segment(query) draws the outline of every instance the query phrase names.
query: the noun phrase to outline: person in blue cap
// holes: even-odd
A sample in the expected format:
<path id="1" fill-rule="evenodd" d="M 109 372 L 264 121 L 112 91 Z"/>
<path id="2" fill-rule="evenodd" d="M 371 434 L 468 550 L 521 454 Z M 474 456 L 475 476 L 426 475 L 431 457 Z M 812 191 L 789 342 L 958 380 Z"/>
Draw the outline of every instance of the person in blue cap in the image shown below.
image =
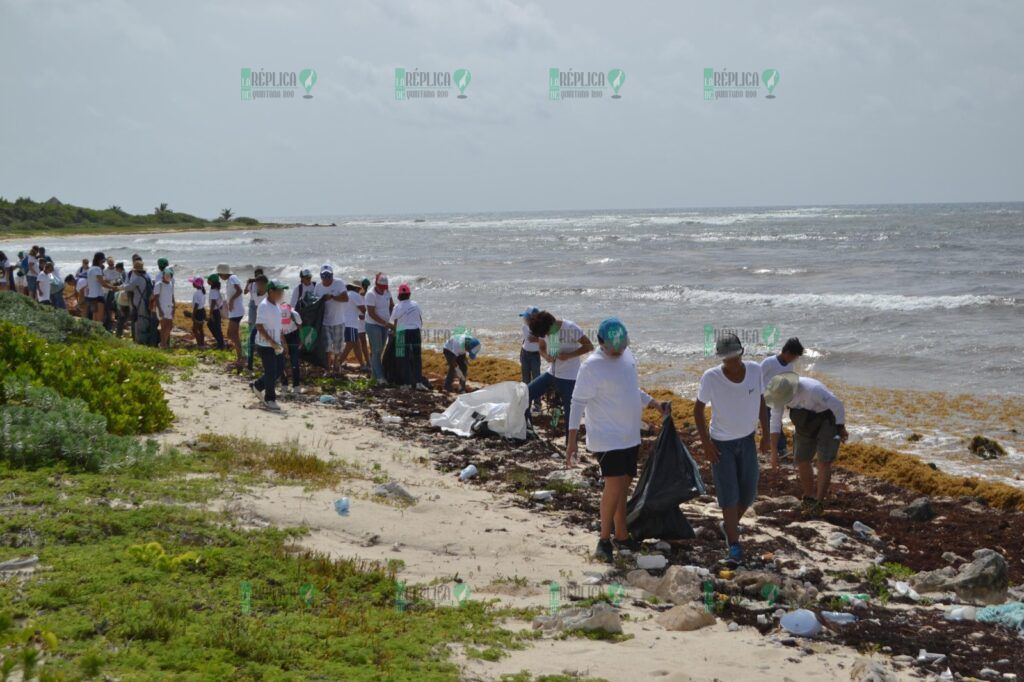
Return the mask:
<path id="1" fill-rule="evenodd" d="M 539 308 L 531 305 L 518 315 L 523 319 L 522 328 L 522 342 L 520 354 L 521 378 L 522 382 L 528 385 L 535 379 L 540 376 L 541 360 L 538 339 L 532 335 L 529 329 L 529 323 L 533 316 L 540 312 Z M 539 398 L 533 403 L 535 412 L 540 411 L 540 402 Z"/>
<path id="2" fill-rule="evenodd" d="M 626 506 L 630 485 L 637 472 L 637 460 L 641 438 L 641 415 L 644 407 L 653 406 L 668 414 L 671 403 L 657 401 L 640 388 L 635 359 L 628 348 L 629 338 L 625 325 L 615 317 L 601 321 L 598 332 L 598 348 L 581 362 L 572 396 L 565 466 L 572 467 L 576 459 L 578 429 L 585 414 L 587 448 L 599 463 L 604 484 L 600 507 L 600 536 L 594 557 L 609 563 L 613 561 L 613 549 L 639 551 L 639 543 L 630 537 L 627 529 Z"/>
<path id="3" fill-rule="evenodd" d="M 443 347 L 443 353 L 448 365 L 448 369 L 444 384 L 444 390 L 450 393 L 455 378 L 458 376 L 462 393 L 466 392 L 467 388 L 468 366 L 467 357 L 475 360 L 482 347 L 481 342 L 469 334 L 458 332 L 452 335 L 445 343 Z"/>

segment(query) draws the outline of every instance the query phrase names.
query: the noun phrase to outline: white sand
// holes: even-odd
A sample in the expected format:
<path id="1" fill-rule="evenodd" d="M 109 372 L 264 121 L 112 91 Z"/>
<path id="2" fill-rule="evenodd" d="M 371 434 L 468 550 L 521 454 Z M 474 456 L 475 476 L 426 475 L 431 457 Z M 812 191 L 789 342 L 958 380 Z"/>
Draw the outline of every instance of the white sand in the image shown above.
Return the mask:
<path id="1" fill-rule="evenodd" d="M 303 448 L 326 458 L 339 457 L 369 467 L 378 463 L 381 475 L 398 482 L 419 500 L 406 509 L 372 498 L 373 483 L 367 480 L 344 481 L 338 489 L 307 492 L 296 486 L 270 486 L 223 501 L 223 505 L 255 525 L 304 526 L 311 531 L 301 544 L 336 556 L 405 561 L 401 576 L 410 584 L 449 583 L 456 575 L 471 587 L 470 599 L 498 599 L 510 605 L 548 607 L 548 581 L 583 583 L 588 573 L 601 575 L 606 567 L 589 559 L 596 536 L 565 527 L 553 512 L 536 512 L 513 506 L 508 495 L 493 494 L 433 470 L 427 450 L 367 428 L 359 412 L 316 404 L 300 405 L 282 400 L 283 413 L 275 414 L 255 408 L 256 399 L 241 380 L 206 367 L 195 370 L 190 378 L 167 386 L 169 401 L 179 420 L 162 438 L 177 445 L 208 431 L 278 442 L 296 438 Z M 693 633 L 668 632 L 653 621 L 654 611 L 629 605 L 629 598 L 623 603 L 624 632 L 635 637 L 620 644 L 582 639 L 541 640 L 494 663 L 458 656 L 466 679 L 496 679 L 502 674 L 527 670 L 535 674 L 577 672 L 610 680 L 802 680 L 849 679 L 852 666 L 859 657 L 857 651 L 824 643 L 806 643 L 815 653 L 805 655 L 797 648 L 779 646 L 749 627 L 729 633 L 725 621 Z M 333 501 L 342 496 L 351 497 L 351 512 L 346 518 L 335 513 Z M 526 586 L 514 587 L 509 578 L 525 579 Z M 628 597 L 640 597 L 642 591 L 628 587 Z M 530 627 L 523 622 L 509 622 L 508 628 Z"/>

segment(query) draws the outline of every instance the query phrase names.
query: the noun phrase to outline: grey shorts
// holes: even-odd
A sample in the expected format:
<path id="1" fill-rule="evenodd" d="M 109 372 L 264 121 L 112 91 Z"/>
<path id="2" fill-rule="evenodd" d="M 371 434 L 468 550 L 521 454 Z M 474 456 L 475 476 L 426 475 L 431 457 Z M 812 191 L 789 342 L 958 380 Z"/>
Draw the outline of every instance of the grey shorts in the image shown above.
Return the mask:
<path id="1" fill-rule="evenodd" d="M 718 503 L 722 509 L 736 506 L 749 507 L 756 497 L 759 477 L 759 467 L 754 437 L 753 433 L 743 438 L 725 441 L 713 440 L 719 454 L 719 462 L 711 465 Z"/>
<path id="2" fill-rule="evenodd" d="M 343 351 L 345 339 L 344 338 L 344 325 L 324 325 L 323 330 L 326 341 L 326 352 L 334 354 L 339 354 Z"/>
<path id="3" fill-rule="evenodd" d="M 797 461 L 812 461 L 817 453 L 819 462 L 828 463 L 835 461 L 839 450 L 840 440 L 834 415 L 831 410 L 816 412 L 799 408 L 790 408 L 790 417 L 795 429 L 794 442 L 794 456 Z"/>

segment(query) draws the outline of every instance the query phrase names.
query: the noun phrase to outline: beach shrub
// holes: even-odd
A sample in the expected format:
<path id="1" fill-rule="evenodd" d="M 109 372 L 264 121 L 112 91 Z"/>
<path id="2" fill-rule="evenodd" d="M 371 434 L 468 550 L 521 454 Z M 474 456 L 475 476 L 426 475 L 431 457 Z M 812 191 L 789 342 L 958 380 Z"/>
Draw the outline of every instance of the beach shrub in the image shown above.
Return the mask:
<path id="1" fill-rule="evenodd" d="M 234 222 L 246 225 L 260 225 L 259 221 L 253 218 L 245 216 L 241 216 L 233 219 L 233 223 Z"/>
<path id="2" fill-rule="evenodd" d="M 42 306 L 26 297 L 15 292 L 5 291 L 0 293 L 0 319 L 31 329 L 33 333 L 51 342 L 67 342 L 101 338 L 109 336 L 102 326 L 95 322 L 75 317 L 62 310 L 47 306 Z"/>
<path id="3" fill-rule="evenodd" d="M 52 389 L 31 384 L 14 378 L 9 378 L 0 383 L 0 461 L 6 461 L 11 467 L 34 468 L 61 463 L 73 469 L 88 471 L 98 471 L 110 465 L 134 463 L 147 460 L 155 454 L 156 443 L 143 443 L 129 437 L 109 434 L 106 429 L 107 420 L 102 416 L 90 412 L 83 401 L 62 396 Z"/>
<path id="4" fill-rule="evenodd" d="M 15 375 L 35 384 L 49 387 L 64 396 L 83 400 L 91 411 L 106 418 L 106 430 L 121 435 L 156 432 L 165 429 L 173 419 L 173 414 L 167 405 L 157 372 L 139 364 L 140 358 L 150 357 L 148 353 L 133 348 L 107 345 L 101 342 L 70 344 L 51 344 L 20 326 L 0 319 L 0 371 L 5 375 Z"/>

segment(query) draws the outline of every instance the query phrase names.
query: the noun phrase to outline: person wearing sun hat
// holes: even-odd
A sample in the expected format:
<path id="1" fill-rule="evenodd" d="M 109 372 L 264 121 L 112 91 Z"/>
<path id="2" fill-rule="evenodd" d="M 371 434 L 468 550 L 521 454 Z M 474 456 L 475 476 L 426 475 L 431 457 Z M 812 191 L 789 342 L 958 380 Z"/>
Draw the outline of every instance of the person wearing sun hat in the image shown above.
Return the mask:
<path id="1" fill-rule="evenodd" d="M 520 355 L 521 381 L 527 385 L 540 376 L 541 360 L 538 340 L 530 334 L 529 323 L 532 317 L 541 311 L 535 306 L 530 306 L 518 315 L 523 320 L 521 329 L 522 339 Z M 539 397 L 533 404 L 536 412 L 541 408 Z"/>
<path id="2" fill-rule="evenodd" d="M 807 515 L 820 516 L 829 492 L 832 464 L 835 460 L 841 443 L 847 441 L 848 435 L 845 425 L 845 406 L 820 380 L 800 376 L 793 372 L 785 372 L 772 377 L 765 390 L 765 401 L 771 408 L 770 430 L 771 434 L 771 462 L 773 467 L 778 467 L 778 440 L 782 427 L 783 412 L 788 408 L 795 432 L 793 447 L 803 499 L 802 510 Z M 817 481 L 811 466 L 817 456 Z"/>
<path id="3" fill-rule="evenodd" d="M 606 562 L 612 562 L 614 546 L 634 552 L 639 551 L 639 544 L 629 536 L 626 521 L 626 504 L 630 485 L 637 472 L 637 460 L 641 438 L 641 414 L 643 409 L 652 404 L 665 412 L 670 409 L 670 403 L 657 401 L 640 388 L 635 358 L 629 349 L 629 337 L 626 327 L 617 317 L 602 320 L 598 332 L 598 348 L 584 358 L 580 365 L 572 396 L 566 452 L 566 467 L 573 466 L 577 452 L 577 436 L 581 421 L 585 416 L 587 431 L 587 449 L 598 462 L 605 483 L 600 504 L 600 533 L 595 557 Z"/>
<path id="4" fill-rule="evenodd" d="M 258 306 L 255 324 L 256 333 L 255 347 L 260 357 L 263 368 L 263 376 L 251 384 L 254 391 L 263 393 L 261 406 L 271 411 L 280 411 L 276 398 L 275 383 L 284 371 L 284 341 L 282 331 L 282 314 L 279 305 L 288 286 L 276 281 L 269 281 L 266 286 L 266 294 Z"/>
<path id="5" fill-rule="evenodd" d="M 482 348 L 481 341 L 462 330 L 458 330 L 448 338 L 443 346 L 443 354 L 446 360 L 448 368 L 444 384 L 444 391 L 449 392 L 457 375 L 459 379 L 461 392 L 465 393 L 467 389 L 468 367 L 467 357 L 472 360 L 476 358 Z"/>
<path id="6" fill-rule="evenodd" d="M 759 422 L 762 430 L 761 451 L 767 455 L 769 440 L 767 409 L 765 403 L 762 371 L 758 363 L 743 360 L 743 346 L 736 334 L 726 334 L 716 341 L 716 354 L 722 364 L 705 371 L 700 380 L 694 408 L 694 419 L 705 456 L 711 464 L 718 502 L 723 514 L 721 529 L 728 545 L 727 564 L 737 565 L 743 560 L 743 553 L 739 538 L 739 521 L 756 497 L 759 474 L 759 466 L 754 436 Z M 712 419 L 709 430 L 705 416 L 706 405 L 712 406 Z"/>
<path id="7" fill-rule="evenodd" d="M 366 333 L 370 348 L 369 353 L 372 376 L 377 383 L 382 385 L 387 384 L 381 358 L 384 351 L 389 330 L 391 312 L 394 306 L 394 302 L 389 289 L 389 281 L 387 275 L 378 272 L 375 276 L 373 286 L 366 291 L 364 298 L 364 302 L 366 310 Z"/>
<path id="8" fill-rule="evenodd" d="M 423 326 L 422 312 L 419 305 L 411 299 L 411 288 L 406 282 L 398 287 L 398 301 L 391 312 L 390 324 L 395 334 L 395 353 L 400 385 L 404 388 L 416 388 L 422 390 L 430 390 L 422 375 L 422 365 L 421 330 Z"/>

